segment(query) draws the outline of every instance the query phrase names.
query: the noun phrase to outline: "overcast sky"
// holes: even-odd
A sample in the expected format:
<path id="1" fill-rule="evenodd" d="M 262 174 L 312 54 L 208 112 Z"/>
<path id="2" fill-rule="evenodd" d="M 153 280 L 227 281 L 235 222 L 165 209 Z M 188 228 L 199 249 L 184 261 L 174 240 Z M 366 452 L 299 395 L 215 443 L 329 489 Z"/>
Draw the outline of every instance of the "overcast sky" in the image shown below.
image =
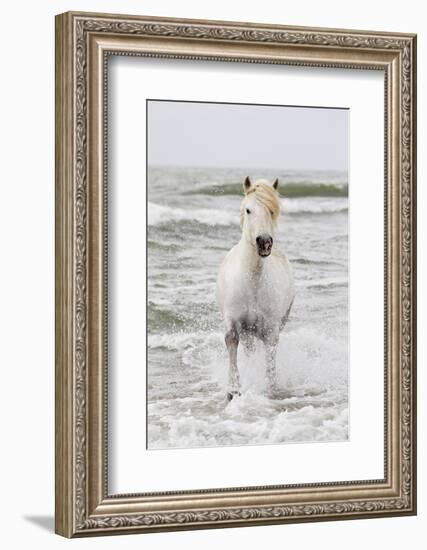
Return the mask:
<path id="1" fill-rule="evenodd" d="M 148 159 L 150 164 L 160 165 L 208 166 L 320 170 L 348 170 L 348 110 L 336 109 L 311 108 L 182 102 L 149 100 L 148 105 Z"/>

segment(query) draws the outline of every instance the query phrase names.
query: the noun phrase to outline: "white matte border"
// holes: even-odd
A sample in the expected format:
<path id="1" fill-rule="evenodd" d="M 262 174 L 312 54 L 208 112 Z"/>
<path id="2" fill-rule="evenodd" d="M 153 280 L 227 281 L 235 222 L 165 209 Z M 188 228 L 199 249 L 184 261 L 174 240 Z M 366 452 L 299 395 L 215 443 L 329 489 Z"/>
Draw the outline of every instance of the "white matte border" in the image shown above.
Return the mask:
<path id="1" fill-rule="evenodd" d="M 384 73 L 379 71 L 316 68 L 116 57 L 109 61 L 109 392 L 109 494 L 121 493 L 275 485 L 299 483 L 380 479 L 384 477 L 384 209 Z M 350 108 L 349 250 L 350 336 L 350 441 L 335 443 L 313 443 L 155 451 L 146 451 L 146 340 L 145 336 L 146 286 L 145 238 L 146 232 L 146 98 L 162 99 L 340 107 Z"/>

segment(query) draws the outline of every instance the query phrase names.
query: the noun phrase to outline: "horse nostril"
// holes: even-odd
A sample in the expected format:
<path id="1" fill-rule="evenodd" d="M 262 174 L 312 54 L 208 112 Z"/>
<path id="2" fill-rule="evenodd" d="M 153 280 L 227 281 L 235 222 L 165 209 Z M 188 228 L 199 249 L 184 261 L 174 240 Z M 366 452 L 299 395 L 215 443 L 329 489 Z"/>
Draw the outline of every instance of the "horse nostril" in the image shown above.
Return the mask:
<path id="1" fill-rule="evenodd" d="M 273 241 L 272 237 L 269 235 L 261 235 L 257 237 L 256 238 L 256 242 L 259 248 L 268 249 L 272 247 Z"/>

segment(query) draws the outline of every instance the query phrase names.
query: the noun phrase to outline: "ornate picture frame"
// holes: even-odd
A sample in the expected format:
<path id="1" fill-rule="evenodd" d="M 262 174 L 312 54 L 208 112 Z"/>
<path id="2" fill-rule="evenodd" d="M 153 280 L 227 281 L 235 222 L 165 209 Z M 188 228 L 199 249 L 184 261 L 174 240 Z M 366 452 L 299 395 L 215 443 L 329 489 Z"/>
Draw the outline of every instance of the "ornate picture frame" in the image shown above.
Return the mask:
<path id="1" fill-rule="evenodd" d="M 235 22 L 186 20 L 70 12 L 56 16 L 56 455 L 55 530 L 59 535 L 70 537 L 315 521 L 407 515 L 416 514 L 416 36 L 411 34 L 306 28 Z M 314 67 L 381 70 L 385 78 L 384 116 L 385 210 L 385 420 L 384 479 L 224 489 L 117 495 L 108 493 L 107 397 L 106 278 L 107 251 L 106 240 L 107 60 L 112 55 L 236 62 L 280 64 Z"/>

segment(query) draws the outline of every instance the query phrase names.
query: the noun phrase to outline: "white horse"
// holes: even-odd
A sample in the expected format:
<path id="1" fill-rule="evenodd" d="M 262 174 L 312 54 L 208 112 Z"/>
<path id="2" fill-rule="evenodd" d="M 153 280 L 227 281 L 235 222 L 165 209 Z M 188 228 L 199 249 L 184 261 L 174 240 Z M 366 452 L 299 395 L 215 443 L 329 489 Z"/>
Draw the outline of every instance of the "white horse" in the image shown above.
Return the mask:
<path id="1" fill-rule="evenodd" d="M 238 347 L 240 340 L 247 351 L 253 350 L 254 338 L 258 338 L 264 343 L 266 351 L 267 375 L 271 391 L 275 390 L 277 382 L 276 375 L 276 353 L 280 332 L 286 323 L 294 298 L 294 287 L 292 271 L 286 255 L 273 246 L 273 239 L 280 212 L 280 202 L 277 179 L 272 184 L 264 180 L 258 180 L 253 184 L 247 176 L 243 185 L 245 195 L 240 208 L 240 223 L 242 234 L 240 241 L 227 254 L 219 270 L 216 286 L 217 302 L 222 312 L 226 327 L 225 341 L 229 356 L 229 385 L 227 395 L 228 401 L 240 394 L 240 380 L 237 359 Z"/>

